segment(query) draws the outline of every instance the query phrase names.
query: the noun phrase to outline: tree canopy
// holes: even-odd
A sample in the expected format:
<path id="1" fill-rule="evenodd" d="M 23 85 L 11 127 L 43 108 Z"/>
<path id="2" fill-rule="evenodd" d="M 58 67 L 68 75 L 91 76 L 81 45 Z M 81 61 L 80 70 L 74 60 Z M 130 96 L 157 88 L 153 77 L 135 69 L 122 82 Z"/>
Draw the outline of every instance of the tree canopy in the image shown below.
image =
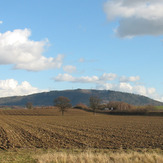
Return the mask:
<path id="1" fill-rule="evenodd" d="M 54 106 L 58 107 L 61 112 L 62 112 L 62 115 L 64 115 L 64 113 L 67 109 L 71 107 L 71 105 L 70 101 L 67 97 L 61 96 L 59 97 L 54 100 Z"/>
<path id="2" fill-rule="evenodd" d="M 33 107 L 33 106 L 32 102 L 27 102 L 26 105 L 27 110 L 28 109 L 32 109 Z"/>
<path id="3" fill-rule="evenodd" d="M 89 100 L 89 104 L 91 109 L 92 109 L 95 114 L 96 112 L 99 108 L 101 103 L 101 99 L 97 96 L 91 96 Z"/>

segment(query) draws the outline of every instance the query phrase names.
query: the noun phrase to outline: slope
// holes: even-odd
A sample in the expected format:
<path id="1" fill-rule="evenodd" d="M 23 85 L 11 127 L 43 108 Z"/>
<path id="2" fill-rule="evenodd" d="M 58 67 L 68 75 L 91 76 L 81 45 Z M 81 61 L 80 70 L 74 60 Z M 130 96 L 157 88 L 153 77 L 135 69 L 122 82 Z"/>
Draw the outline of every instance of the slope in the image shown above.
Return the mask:
<path id="1" fill-rule="evenodd" d="M 160 101 L 153 100 L 147 97 L 134 94 L 120 92 L 108 90 L 99 90 L 81 89 L 75 89 L 77 90 L 72 90 L 54 91 L 46 92 L 34 94 L 26 96 L 16 96 L 10 97 L 0 98 L 0 105 L 4 105 L 13 106 L 13 105 L 20 106 L 26 106 L 24 105 L 28 102 L 32 102 L 34 104 L 32 105 L 41 106 L 49 106 L 53 105 L 53 100 L 59 96 L 64 96 L 69 98 L 70 99 L 73 106 L 79 103 L 83 103 L 87 105 L 89 104 L 89 100 L 90 96 L 95 95 L 102 99 L 102 100 L 106 102 L 113 101 L 121 101 L 126 102 L 130 104 L 137 105 L 148 105 L 148 104 L 160 106 L 163 105 L 163 103 L 159 102 Z"/>

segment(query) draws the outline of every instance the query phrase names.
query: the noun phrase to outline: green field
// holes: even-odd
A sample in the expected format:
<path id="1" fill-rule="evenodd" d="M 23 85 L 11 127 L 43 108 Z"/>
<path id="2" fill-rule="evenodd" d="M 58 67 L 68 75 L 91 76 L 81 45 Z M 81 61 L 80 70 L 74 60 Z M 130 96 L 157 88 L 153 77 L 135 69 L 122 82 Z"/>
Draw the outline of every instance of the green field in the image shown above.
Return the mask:
<path id="1" fill-rule="evenodd" d="M 157 106 L 154 108 L 158 111 L 163 111 L 163 106 Z"/>

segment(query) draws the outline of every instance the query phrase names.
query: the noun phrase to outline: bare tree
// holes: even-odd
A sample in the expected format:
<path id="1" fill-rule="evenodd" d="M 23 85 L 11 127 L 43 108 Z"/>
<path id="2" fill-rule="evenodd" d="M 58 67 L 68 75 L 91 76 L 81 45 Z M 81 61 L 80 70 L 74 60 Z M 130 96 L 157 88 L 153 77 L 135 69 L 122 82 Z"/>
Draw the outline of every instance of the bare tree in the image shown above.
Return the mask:
<path id="1" fill-rule="evenodd" d="M 69 108 L 71 107 L 70 101 L 67 97 L 61 96 L 59 97 L 54 100 L 54 106 L 58 107 L 61 112 L 62 112 L 62 116 L 63 116 L 65 111 Z"/>
<path id="2" fill-rule="evenodd" d="M 33 107 L 33 106 L 32 102 L 27 102 L 26 105 L 27 110 L 28 109 L 32 109 Z"/>
<path id="3" fill-rule="evenodd" d="M 93 110 L 94 114 L 96 114 L 96 111 L 100 108 L 101 100 L 98 96 L 91 96 L 89 100 L 89 105 L 92 110 Z"/>

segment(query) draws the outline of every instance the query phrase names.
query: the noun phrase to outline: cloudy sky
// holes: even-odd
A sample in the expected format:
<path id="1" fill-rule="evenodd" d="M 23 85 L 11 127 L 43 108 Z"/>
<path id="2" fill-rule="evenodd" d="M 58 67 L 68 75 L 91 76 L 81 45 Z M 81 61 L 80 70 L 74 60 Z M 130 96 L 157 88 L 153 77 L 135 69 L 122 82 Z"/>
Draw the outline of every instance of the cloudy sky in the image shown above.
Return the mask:
<path id="1" fill-rule="evenodd" d="M 0 97 L 19 95 L 25 95 L 45 91 L 82 88 L 87 89 L 106 89 L 134 93 L 144 95 L 157 100 L 163 101 L 163 14 L 163 0 L 67 0 L 4 0 L 0 0 Z"/>

